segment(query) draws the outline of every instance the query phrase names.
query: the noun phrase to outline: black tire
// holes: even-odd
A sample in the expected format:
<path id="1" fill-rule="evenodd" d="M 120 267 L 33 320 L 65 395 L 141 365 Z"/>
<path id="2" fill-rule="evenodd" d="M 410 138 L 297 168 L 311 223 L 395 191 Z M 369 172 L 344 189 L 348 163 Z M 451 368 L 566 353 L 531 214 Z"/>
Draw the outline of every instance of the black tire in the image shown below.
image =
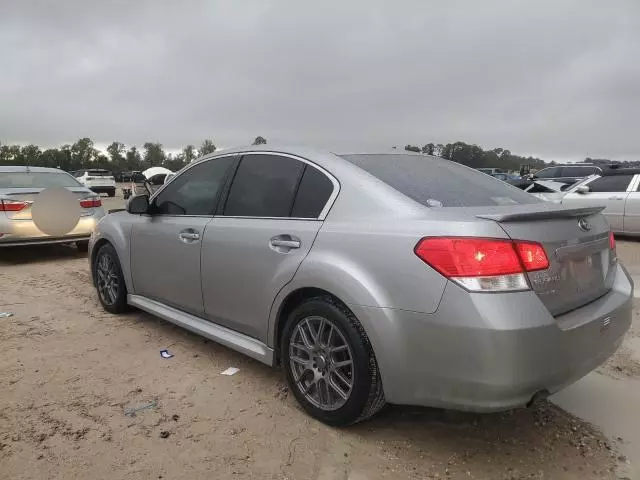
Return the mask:
<path id="1" fill-rule="evenodd" d="M 338 301 L 329 296 L 323 296 L 306 300 L 294 309 L 289 316 L 283 332 L 280 344 L 280 356 L 289 387 L 300 404 L 311 416 L 330 426 L 345 426 L 362 421 L 376 414 L 385 404 L 384 393 L 375 355 L 364 329 L 350 310 Z M 351 379 L 353 383 L 349 396 L 339 408 L 332 410 L 320 408 L 312 403 L 301 389 L 300 383 L 296 383 L 290 359 L 290 345 L 295 328 L 309 317 L 320 317 L 327 320 L 337 328 L 349 347 L 352 357 L 353 367 Z M 329 363 L 335 361 L 330 358 Z"/>
<path id="2" fill-rule="evenodd" d="M 108 191 L 108 196 L 111 197 L 115 197 L 116 191 L 115 189 Z"/>
<path id="3" fill-rule="evenodd" d="M 122 313 L 128 310 L 127 299 L 127 289 L 117 253 L 111 244 L 105 243 L 98 251 L 95 257 L 92 268 L 92 272 L 94 276 L 94 281 L 100 302 L 105 310 L 111 313 L 116 314 Z M 106 261 L 113 270 L 112 285 L 116 286 L 112 299 L 109 295 L 101 286 L 99 269 L 102 261 Z"/>
<path id="4" fill-rule="evenodd" d="M 78 251 L 84 253 L 88 252 L 89 241 L 76 241 L 75 244 Z"/>

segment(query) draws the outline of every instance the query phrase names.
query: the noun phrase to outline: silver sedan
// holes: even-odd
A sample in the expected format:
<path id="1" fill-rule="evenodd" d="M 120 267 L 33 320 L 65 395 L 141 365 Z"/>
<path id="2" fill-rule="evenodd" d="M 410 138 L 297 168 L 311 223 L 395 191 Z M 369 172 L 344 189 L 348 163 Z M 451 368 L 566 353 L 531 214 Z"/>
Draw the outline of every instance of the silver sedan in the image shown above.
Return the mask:
<path id="1" fill-rule="evenodd" d="M 258 146 L 209 155 L 187 166 L 151 196 L 132 197 L 125 211 L 105 216 L 90 242 L 90 263 L 100 302 L 108 312 L 118 313 L 133 305 L 270 365 L 281 365 L 295 397 L 310 415 L 331 425 L 346 425 L 372 416 L 387 402 L 492 412 L 524 405 L 564 388 L 601 364 L 617 349 L 631 322 L 633 283 L 616 256 L 615 242 L 600 207 L 572 209 L 545 202 L 500 180 L 444 159 L 407 153 L 337 154 L 306 149 Z"/>
<path id="2" fill-rule="evenodd" d="M 15 166 L 0 166 L 0 247 L 27 245 L 61 243 L 75 243 L 80 251 L 88 251 L 88 241 L 98 222 L 105 214 L 100 197 L 82 185 L 71 175 L 58 169 L 39 167 Z M 40 229 L 32 217 L 32 207 L 41 192 L 47 189 L 56 187 L 64 188 L 76 196 L 80 207 L 80 214 L 77 224 L 69 232 L 59 235 L 47 234 Z M 69 212 L 59 212 L 61 217 Z"/>

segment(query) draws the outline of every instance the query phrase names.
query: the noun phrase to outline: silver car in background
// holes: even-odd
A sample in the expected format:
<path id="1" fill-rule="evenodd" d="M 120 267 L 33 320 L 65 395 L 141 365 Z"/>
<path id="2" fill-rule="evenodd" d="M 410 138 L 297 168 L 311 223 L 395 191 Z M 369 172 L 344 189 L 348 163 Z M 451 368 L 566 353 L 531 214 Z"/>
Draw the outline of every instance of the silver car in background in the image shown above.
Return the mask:
<path id="1" fill-rule="evenodd" d="M 98 222 L 105 214 L 99 197 L 89 189 L 80 184 L 73 176 L 61 170 L 52 168 L 20 166 L 0 166 L 0 248 L 13 246 L 42 244 L 65 243 L 75 243 L 79 251 L 87 251 L 89 239 Z M 62 187 L 76 194 L 81 207 L 81 214 L 79 222 L 73 230 L 62 236 L 56 237 L 45 234 L 37 227 L 31 216 L 31 207 L 38 194 L 47 188 Z"/>
<path id="2" fill-rule="evenodd" d="M 338 155 L 309 149 L 256 146 L 207 156 L 187 166 L 151 196 L 136 196 L 128 202 L 127 211 L 108 215 L 100 223 L 90 243 L 90 265 L 100 301 L 106 310 L 117 314 L 132 305 L 272 365 L 281 364 L 293 394 L 310 415 L 331 425 L 346 425 L 372 416 L 387 402 L 479 411 L 497 411 L 522 406 L 565 387 L 600 365 L 617 349 L 631 322 L 633 283 L 616 256 L 615 241 L 599 208 L 569 209 L 540 200 L 506 183 L 448 160 L 408 153 Z"/>

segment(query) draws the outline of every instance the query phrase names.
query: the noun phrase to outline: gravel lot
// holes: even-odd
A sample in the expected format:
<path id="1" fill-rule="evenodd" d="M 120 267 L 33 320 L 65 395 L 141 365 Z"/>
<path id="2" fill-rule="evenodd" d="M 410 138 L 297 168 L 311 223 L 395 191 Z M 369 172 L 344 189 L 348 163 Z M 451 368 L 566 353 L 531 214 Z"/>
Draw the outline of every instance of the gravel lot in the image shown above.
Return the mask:
<path id="1" fill-rule="evenodd" d="M 24 249 L 0 250 L 0 311 L 12 311 L 14 317 L 0 319 L 0 418 L 0 479 L 130 478 L 135 479 L 197 479 L 201 478 L 318 479 L 436 478 L 445 479 L 585 479 L 620 478 L 622 469 L 640 458 L 628 459 L 617 451 L 625 439 L 607 438 L 595 428 L 550 403 L 504 414 L 476 415 L 421 408 L 389 407 L 372 420 L 347 429 L 333 429 L 316 422 L 303 413 L 285 387 L 282 373 L 139 311 L 122 316 L 109 315 L 101 309 L 90 281 L 87 258 L 72 247 L 55 246 Z M 636 382 L 640 374 L 640 365 L 629 343 L 596 375 L 614 377 L 621 382 Z M 640 272 L 640 242 L 620 242 L 619 253 L 633 272 Z M 132 416 L 125 415 L 125 409 L 151 403 L 157 404 Z M 627 341 L 637 342 L 640 322 L 637 318 Z M 122 198 L 104 199 L 106 209 L 122 206 Z M 235 376 L 224 376 L 219 373 L 232 365 L 241 369 Z M 159 351 L 167 347 L 175 356 L 170 359 L 160 358 Z"/>

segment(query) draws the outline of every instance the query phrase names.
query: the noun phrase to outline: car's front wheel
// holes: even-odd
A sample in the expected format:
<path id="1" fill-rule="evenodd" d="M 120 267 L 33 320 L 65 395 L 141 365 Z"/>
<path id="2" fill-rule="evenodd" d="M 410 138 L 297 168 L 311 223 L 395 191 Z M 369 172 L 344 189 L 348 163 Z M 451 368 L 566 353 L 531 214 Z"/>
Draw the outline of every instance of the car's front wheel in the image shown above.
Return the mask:
<path id="1" fill-rule="evenodd" d="M 95 283 L 99 298 L 103 308 L 109 312 L 114 314 L 121 313 L 127 310 L 127 290 L 117 253 L 111 244 L 104 244 L 99 250 L 95 256 L 93 270 L 95 277 Z"/>
<path id="2" fill-rule="evenodd" d="M 330 297 L 319 297 L 305 301 L 290 314 L 284 329 L 281 344 L 281 359 L 289 386 L 298 401 L 311 416 L 331 426 L 345 426 L 368 418 L 380 410 L 385 404 L 384 394 L 375 356 L 364 329 L 352 313 L 344 306 Z"/>

